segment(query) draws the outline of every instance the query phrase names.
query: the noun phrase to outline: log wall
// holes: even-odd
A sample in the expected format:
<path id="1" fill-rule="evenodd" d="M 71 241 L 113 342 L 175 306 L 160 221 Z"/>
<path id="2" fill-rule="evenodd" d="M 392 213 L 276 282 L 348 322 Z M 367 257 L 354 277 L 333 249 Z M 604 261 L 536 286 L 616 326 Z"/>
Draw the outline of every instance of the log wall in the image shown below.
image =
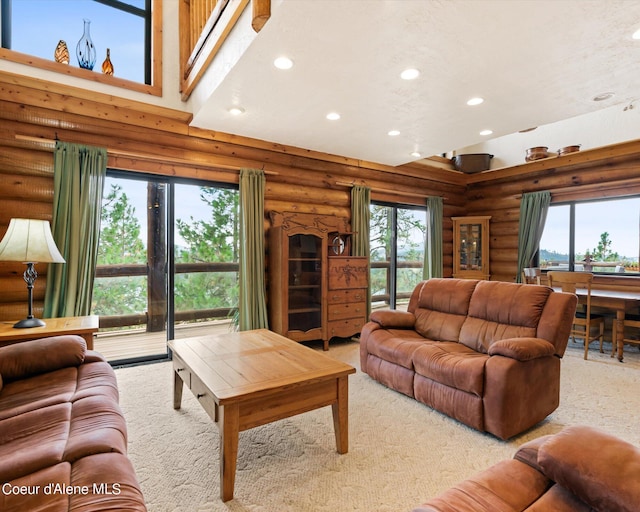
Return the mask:
<path id="1" fill-rule="evenodd" d="M 267 177 L 265 196 L 265 231 L 268 227 L 268 212 L 272 210 L 310 212 L 350 217 L 350 183 L 372 187 L 372 200 L 422 206 L 428 195 L 444 196 L 444 255 L 445 277 L 452 274 L 452 216 L 471 215 L 490 215 L 490 269 L 493 280 L 515 281 L 520 198 L 522 193 L 550 189 L 553 202 L 623 196 L 640 194 L 640 141 L 633 141 L 473 175 L 466 175 L 446 169 L 439 163 L 422 162 L 394 168 L 368 162 L 189 127 L 190 114 L 33 79 L 0 72 L 0 237 L 4 235 L 11 217 L 22 216 L 51 220 L 53 193 L 53 139 L 107 147 L 109 168 L 168 176 L 177 176 L 222 183 L 238 183 L 239 169 L 244 167 L 264 169 Z M 26 317 L 26 286 L 21 278 L 25 265 L 0 262 L 0 321 Z M 639 288 L 639 277 L 608 277 L 596 279 L 598 286 L 618 289 Z M 35 293 L 35 315 L 41 315 L 47 266 L 39 265 Z"/>
<path id="2" fill-rule="evenodd" d="M 491 215 L 490 234 L 490 263 L 492 279 L 512 282 L 516 281 L 520 200 L 522 193 L 549 190 L 552 196 L 552 204 L 570 201 L 591 200 L 640 194 L 640 141 L 632 141 L 619 144 L 537 161 L 468 177 L 466 207 L 468 214 Z M 631 287 L 637 289 L 640 284 L 640 279 L 633 277 L 596 276 L 595 282 L 598 287 L 620 289 Z"/>
<path id="3" fill-rule="evenodd" d="M 464 214 L 465 193 L 463 174 L 443 169 L 441 165 L 413 164 L 396 168 L 225 134 L 190 128 L 190 115 L 30 78 L 0 72 L 0 237 L 4 235 L 11 217 L 27 217 L 51 220 L 53 195 L 53 143 L 54 139 L 108 148 L 108 168 L 167 176 L 177 176 L 221 183 L 238 183 L 239 169 L 246 167 L 264 169 L 267 178 L 265 194 L 265 231 L 268 227 L 268 212 L 272 210 L 309 212 L 336 215 L 350 219 L 350 183 L 372 187 L 372 200 L 423 206 L 428 195 L 444 196 L 445 232 L 444 237 L 445 273 L 450 276 L 452 271 L 452 227 L 449 217 Z M 0 262 L 0 321 L 26 317 L 27 288 L 21 277 L 25 265 Z M 42 313 L 46 279 L 46 265 L 41 265 L 34 295 L 34 312 L 37 317 Z"/>

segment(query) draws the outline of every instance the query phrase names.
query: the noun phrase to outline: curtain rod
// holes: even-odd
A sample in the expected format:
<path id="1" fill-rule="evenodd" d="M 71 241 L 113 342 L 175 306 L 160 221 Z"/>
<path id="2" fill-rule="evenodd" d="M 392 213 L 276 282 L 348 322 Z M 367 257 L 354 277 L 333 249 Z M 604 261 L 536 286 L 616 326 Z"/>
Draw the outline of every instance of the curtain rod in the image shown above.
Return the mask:
<path id="1" fill-rule="evenodd" d="M 373 188 L 372 186 L 371 190 L 373 191 L 393 194 L 398 195 L 402 195 L 415 197 L 426 198 L 426 195 L 412 192 L 402 192 L 389 189 L 381 188 Z M 353 187 L 358 184 L 351 182 L 340 182 L 338 181 L 334 184 L 341 186 Z M 442 197 L 443 200 L 447 199 L 446 197 Z"/>
<path id="2" fill-rule="evenodd" d="M 168 160 L 160 156 L 148 155 L 142 155 L 138 153 L 130 152 L 119 150 L 111 150 L 107 149 L 107 153 L 115 157 L 127 157 L 164 162 L 168 163 L 177 162 L 174 160 Z M 15 139 L 31 142 L 36 142 L 46 146 L 54 146 L 57 139 L 56 140 L 33 136 L 19 134 L 15 134 Z M 218 164 L 213 167 L 240 172 L 239 166 L 234 166 L 222 164 Z M 265 175 L 279 175 L 279 173 L 275 171 L 269 171 L 262 168 Z M 185 164 L 194 165 L 192 162 L 186 161 L 179 161 Z"/>

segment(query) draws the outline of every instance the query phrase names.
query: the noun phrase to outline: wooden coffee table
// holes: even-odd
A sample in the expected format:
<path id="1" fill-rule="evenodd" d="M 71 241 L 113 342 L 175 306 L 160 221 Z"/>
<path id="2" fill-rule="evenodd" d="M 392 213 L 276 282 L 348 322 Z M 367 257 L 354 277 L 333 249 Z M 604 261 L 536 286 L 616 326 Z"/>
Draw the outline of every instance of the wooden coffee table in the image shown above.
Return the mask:
<path id="1" fill-rule="evenodd" d="M 337 452 L 342 454 L 348 452 L 348 375 L 356 372 L 353 367 L 265 329 L 261 329 L 169 341 L 169 346 L 173 353 L 174 381 L 174 409 L 180 409 L 184 383 L 189 388 L 212 419 L 218 424 L 220 433 L 220 495 L 223 502 L 233 498 L 239 435 L 242 431 L 331 404 Z"/>

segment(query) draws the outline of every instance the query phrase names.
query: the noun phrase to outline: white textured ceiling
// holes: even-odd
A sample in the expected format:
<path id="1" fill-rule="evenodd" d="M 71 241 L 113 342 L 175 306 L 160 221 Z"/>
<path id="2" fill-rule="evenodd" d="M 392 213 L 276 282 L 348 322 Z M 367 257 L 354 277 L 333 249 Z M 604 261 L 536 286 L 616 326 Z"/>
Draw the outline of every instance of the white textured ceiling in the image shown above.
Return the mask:
<path id="1" fill-rule="evenodd" d="M 410 154 L 418 150 L 424 157 L 447 152 L 486 140 L 478 132 L 491 128 L 493 138 L 569 118 L 640 98 L 640 41 L 630 37 L 640 26 L 640 0 L 282 0 L 273 2 L 271 18 L 240 59 L 193 116 L 195 126 L 393 166 L 420 159 Z M 284 72 L 273 67 L 273 59 L 285 54 L 295 62 L 293 68 Z M 422 71 L 414 81 L 400 80 L 399 73 L 410 66 Z M 233 118 L 226 111 L 231 104 L 241 105 L 246 112 Z M 474 108 L 466 105 L 467 99 L 480 95 L 486 102 Z M 607 91 L 616 95 L 607 101 L 595 102 L 591 98 Z M 341 120 L 329 122 L 325 117 L 329 111 L 340 112 Z M 386 134 L 392 128 L 402 132 L 394 138 Z"/>

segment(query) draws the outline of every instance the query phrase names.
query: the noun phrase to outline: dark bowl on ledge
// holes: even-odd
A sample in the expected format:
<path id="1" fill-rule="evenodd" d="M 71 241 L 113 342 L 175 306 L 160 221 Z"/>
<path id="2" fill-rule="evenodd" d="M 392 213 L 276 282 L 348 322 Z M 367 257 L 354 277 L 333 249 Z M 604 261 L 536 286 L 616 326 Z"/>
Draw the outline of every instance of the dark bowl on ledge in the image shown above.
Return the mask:
<path id="1" fill-rule="evenodd" d="M 455 169 L 467 173 L 474 173 L 484 171 L 490 169 L 490 161 L 494 156 L 490 154 L 483 153 L 479 154 L 468 154 L 456 155 L 451 159 Z"/>

